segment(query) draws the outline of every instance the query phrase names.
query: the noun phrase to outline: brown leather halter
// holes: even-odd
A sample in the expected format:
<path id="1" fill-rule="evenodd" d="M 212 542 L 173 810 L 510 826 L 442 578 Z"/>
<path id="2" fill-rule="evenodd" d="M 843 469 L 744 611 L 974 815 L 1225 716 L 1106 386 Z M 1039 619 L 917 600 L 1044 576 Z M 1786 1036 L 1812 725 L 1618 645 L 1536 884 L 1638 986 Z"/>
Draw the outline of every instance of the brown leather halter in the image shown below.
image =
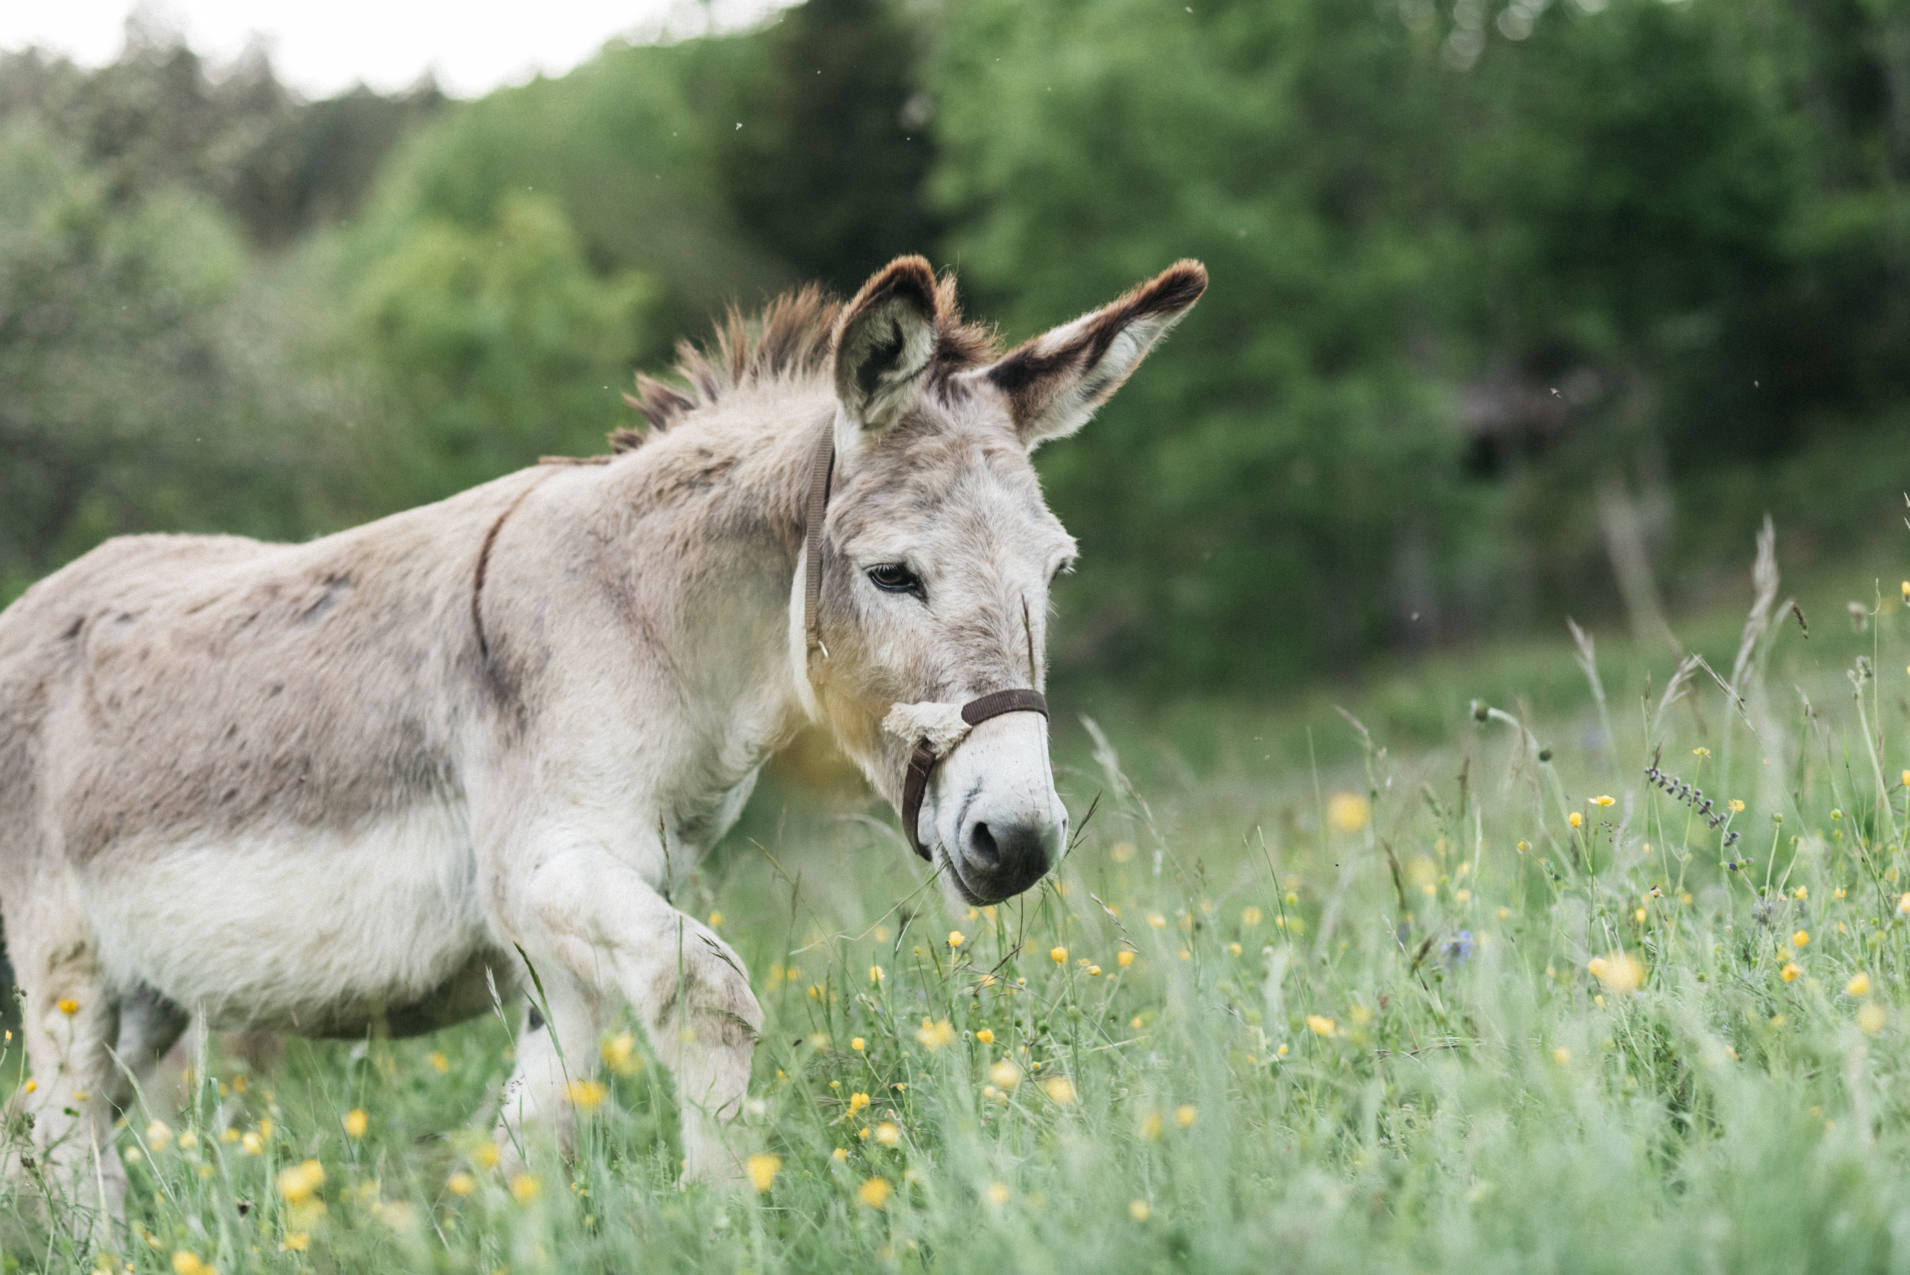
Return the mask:
<path id="1" fill-rule="evenodd" d="M 813 461 L 805 516 L 804 547 L 805 563 L 804 616 L 807 659 L 812 660 L 818 651 L 828 659 L 827 647 L 821 641 L 819 616 L 822 578 L 822 528 L 831 485 L 835 455 L 833 421 L 825 423 Z M 925 738 L 917 741 L 906 768 L 900 812 L 903 829 L 913 851 L 927 863 L 933 860 L 919 839 L 918 828 L 920 808 L 935 767 L 945 757 Z M 959 713 L 970 727 L 1011 712 L 1030 711 L 1047 715 L 1045 696 L 1031 688 L 1012 688 L 984 694 L 963 705 Z"/>

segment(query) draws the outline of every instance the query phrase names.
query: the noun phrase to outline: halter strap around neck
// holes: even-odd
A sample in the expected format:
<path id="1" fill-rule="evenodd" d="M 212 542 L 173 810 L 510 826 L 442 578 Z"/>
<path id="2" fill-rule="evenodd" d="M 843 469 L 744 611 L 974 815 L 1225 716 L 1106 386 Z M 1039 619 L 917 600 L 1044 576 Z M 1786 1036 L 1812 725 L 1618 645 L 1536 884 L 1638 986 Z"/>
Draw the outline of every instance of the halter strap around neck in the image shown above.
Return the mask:
<path id="1" fill-rule="evenodd" d="M 833 421 L 825 423 L 812 461 L 808 495 L 805 511 L 804 547 L 805 568 L 804 609 L 806 656 L 811 660 L 819 650 L 827 657 L 821 641 L 819 620 L 822 576 L 822 543 L 821 532 L 831 485 L 835 453 Z"/>
<path id="2" fill-rule="evenodd" d="M 835 454 L 833 421 L 824 426 L 812 459 L 805 517 L 803 550 L 805 575 L 803 596 L 805 645 L 804 678 L 809 676 L 808 665 L 818 652 L 829 657 L 819 632 L 822 577 L 822 532 L 832 480 Z M 926 738 L 917 741 L 906 767 L 900 813 L 905 834 L 912 850 L 927 863 L 933 858 L 920 841 L 918 827 L 920 809 L 935 766 L 949 754 L 936 750 Z M 988 693 L 966 702 L 959 712 L 969 728 L 1010 712 L 1031 711 L 1047 715 L 1045 696 L 1030 688 L 1011 688 Z"/>

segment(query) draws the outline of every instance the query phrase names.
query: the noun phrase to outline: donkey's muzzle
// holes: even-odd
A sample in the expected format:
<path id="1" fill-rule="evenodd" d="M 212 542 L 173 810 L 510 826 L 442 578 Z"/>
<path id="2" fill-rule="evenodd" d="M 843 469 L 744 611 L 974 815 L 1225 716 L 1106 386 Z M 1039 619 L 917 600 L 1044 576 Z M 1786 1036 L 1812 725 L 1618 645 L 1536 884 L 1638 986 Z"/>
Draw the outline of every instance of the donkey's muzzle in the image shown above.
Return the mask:
<path id="1" fill-rule="evenodd" d="M 981 897 L 984 903 L 996 902 L 1025 891 L 1047 873 L 1056 858 L 1060 830 L 1049 821 L 991 822 L 981 818 L 971 818 L 961 832 L 961 870 L 958 874 L 970 893 Z"/>

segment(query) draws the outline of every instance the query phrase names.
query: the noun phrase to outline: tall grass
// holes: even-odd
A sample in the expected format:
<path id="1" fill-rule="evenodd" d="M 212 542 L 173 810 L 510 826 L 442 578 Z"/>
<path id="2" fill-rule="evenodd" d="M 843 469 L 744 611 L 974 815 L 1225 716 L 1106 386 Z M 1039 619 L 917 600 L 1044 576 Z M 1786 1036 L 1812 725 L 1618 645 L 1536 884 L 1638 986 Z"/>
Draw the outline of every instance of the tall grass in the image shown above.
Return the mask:
<path id="1" fill-rule="evenodd" d="M 748 1115 L 734 1135 L 764 1190 L 681 1188 L 669 1080 L 616 1032 L 605 1042 L 607 1091 L 582 1090 L 581 1146 L 567 1164 L 545 1149 L 530 1176 L 506 1183 L 486 1165 L 487 1107 L 509 1067 L 510 1026 L 495 1020 L 416 1041 L 288 1045 L 281 1063 L 255 1072 L 218 1052 L 128 1118 L 120 1143 L 132 1160 L 131 1231 L 103 1255 L 83 1251 L 60 1208 L 47 1225 L 11 1196 L 0 1229 L 6 1270 L 629 1271 L 667 1270 L 1368 1271 L 1886 1270 L 1910 1266 L 1910 901 L 1905 894 L 1910 636 L 1895 586 L 1864 608 L 1865 631 L 1824 654 L 1828 620 L 1808 640 L 1780 604 L 1768 547 L 1735 660 L 1686 665 L 1627 656 L 1643 675 L 1602 676 L 1590 637 L 1552 656 L 1591 675 L 1577 709 L 1536 720 L 1514 701 L 1470 700 L 1490 674 L 1459 668 L 1424 690 L 1452 725 L 1439 746 L 1396 753 L 1351 715 L 1313 714 L 1305 730 L 1353 750 L 1353 763 L 1266 776 L 1255 731 L 1227 742 L 1227 760 L 1176 781 L 1158 736 L 1115 731 L 1080 749 L 1070 781 L 1076 811 L 1100 804 L 1056 879 L 1011 905 L 952 912 L 918 883 L 887 825 L 793 810 L 711 860 L 681 902 L 716 922 L 748 962 L 768 1016 Z M 1154 777 L 1130 784 L 1121 752 Z"/>

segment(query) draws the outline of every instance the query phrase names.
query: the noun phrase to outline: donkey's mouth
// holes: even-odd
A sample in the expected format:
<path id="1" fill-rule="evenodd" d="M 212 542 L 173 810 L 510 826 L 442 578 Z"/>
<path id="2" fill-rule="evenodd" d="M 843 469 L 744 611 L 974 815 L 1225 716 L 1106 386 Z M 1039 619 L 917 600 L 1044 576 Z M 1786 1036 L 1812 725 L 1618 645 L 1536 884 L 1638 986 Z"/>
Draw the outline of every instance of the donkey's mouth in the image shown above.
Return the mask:
<path id="1" fill-rule="evenodd" d="M 936 852 L 945 870 L 947 877 L 954 885 L 957 892 L 965 902 L 972 906 L 989 906 L 1001 900 L 977 892 L 965 879 L 956 856 L 949 853 L 945 847 L 938 842 Z"/>

